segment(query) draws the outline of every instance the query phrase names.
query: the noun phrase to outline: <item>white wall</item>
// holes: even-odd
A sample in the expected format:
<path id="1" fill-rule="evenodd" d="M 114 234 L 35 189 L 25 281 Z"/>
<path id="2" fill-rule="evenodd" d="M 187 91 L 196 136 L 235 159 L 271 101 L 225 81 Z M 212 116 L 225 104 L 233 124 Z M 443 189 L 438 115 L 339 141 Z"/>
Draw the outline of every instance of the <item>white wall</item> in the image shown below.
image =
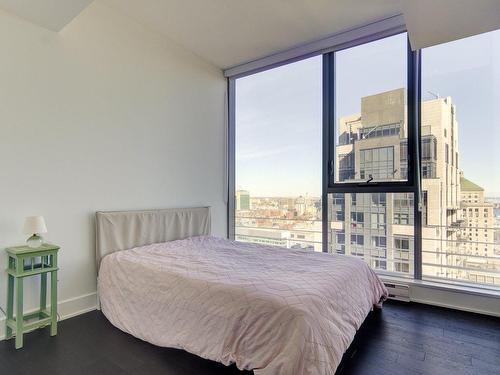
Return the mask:
<path id="1" fill-rule="evenodd" d="M 97 0 L 59 33 L 51 32 L 0 11 L 0 221 L 0 248 L 24 243 L 25 237 L 20 230 L 26 215 L 44 215 L 49 229 L 46 239 L 60 245 L 59 297 L 63 315 L 69 315 L 80 309 L 93 308 L 96 283 L 93 218 L 95 210 L 158 208 L 204 205 L 212 206 L 212 228 L 215 235 L 225 235 L 226 209 L 223 198 L 224 106 L 225 83 L 221 71 Z M 34 294 L 38 281 L 25 284 L 27 309 L 36 307 L 37 298 Z M 6 273 L 0 272 L 0 306 L 6 307 Z M 0 268 L 5 269 L 5 254 L 1 251 Z"/>

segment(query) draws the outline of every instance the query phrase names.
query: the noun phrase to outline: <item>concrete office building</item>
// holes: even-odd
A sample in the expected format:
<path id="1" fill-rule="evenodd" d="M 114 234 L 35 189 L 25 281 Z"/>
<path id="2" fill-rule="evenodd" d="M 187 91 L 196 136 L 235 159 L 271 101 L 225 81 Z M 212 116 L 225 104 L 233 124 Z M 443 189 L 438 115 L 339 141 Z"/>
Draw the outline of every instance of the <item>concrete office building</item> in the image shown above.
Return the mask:
<path id="1" fill-rule="evenodd" d="M 464 196 L 468 196 L 472 182 L 466 183 L 459 170 L 458 123 L 456 117 L 456 109 L 449 96 L 423 102 L 421 119 L 422 153 L 422 246 L 422 268 L 424 277 L 475 281 L 500 285 L 500 278 L 490 271 L 500 269 L 490 258 L 494 253 L 493 207 L 484 201 L 484 193 L 481 188 L 472 194 L 477 195 L 477 201 L 469 202 Z M 377 270 L 407 274 L 413 274 L 414 234 L 414 197 L 412 193 L 341 193 L 329 196 L 330 238 L 330 247 L 329 251 L 361 257 Z M 408 171 L 406 95 L 404 88 L 361 98 L 361 113 L 342 117 L 338 124 L 338 143 L 336 147 L 336 182 L 390 181 L 406 180 Z M 470 256 L 477 246 L 465 234 L 470 232 L 463 228 L 486 224 L 488 229 L 478 229 L 478 237 L 489 241 L 479 252 L 482 257 Z M 479 210 L 484 217 L 482 222 L 471 221 L 469 209 Z M 461 194 L 461 184 L 465 190 Z"/>

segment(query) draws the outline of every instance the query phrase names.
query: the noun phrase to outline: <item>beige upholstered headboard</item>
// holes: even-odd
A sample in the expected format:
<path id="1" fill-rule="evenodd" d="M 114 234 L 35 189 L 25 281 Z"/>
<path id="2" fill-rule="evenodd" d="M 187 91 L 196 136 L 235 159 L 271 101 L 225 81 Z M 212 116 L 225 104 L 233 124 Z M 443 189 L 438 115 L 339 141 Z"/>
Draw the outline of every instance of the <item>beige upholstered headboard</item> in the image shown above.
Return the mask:
<path id="1" fill-rule="evenodd" d="M 211 231 L 210 207 L 198 207 L 194 208 L 167 209 L 136 211 L 102 211 L 96 212 L 96 254 L 97 268 L 99 269 L 102 257 L 114 252 L 150 244 L 171 241 L 201 235 L 209 235 Z"/>

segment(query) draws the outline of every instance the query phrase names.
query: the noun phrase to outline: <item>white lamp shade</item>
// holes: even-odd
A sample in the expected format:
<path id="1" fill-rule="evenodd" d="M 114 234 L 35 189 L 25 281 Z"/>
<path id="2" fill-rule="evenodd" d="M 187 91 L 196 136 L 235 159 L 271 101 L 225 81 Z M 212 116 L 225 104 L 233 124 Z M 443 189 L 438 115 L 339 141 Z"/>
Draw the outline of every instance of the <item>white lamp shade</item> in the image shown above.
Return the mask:
<path id="1" fill-rule="evenodd" d="M 26 234 L 34 234 L 47 233 L 47 228 L 43 216 L 30 216 L 26 218 L 24 223 L 23 232 Z"/>

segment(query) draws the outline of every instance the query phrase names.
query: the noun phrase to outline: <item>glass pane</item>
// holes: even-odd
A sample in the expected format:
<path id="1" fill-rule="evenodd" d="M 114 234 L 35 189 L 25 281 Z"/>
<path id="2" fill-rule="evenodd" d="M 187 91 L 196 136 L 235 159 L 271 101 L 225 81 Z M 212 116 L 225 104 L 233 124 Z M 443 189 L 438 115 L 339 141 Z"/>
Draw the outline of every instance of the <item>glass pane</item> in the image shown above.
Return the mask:
<path id="1" fill-rule="evenodd" d="M 495 31 L 424 49 L 422 53 L 422 180 L 424 209 L 423 218 L 423 278 L 432 280 L 441 279 L 463 283 L 472 283 L 500 287 L 500 151 L 500 114 L 499 110 L 500 96 L 500 31 Z"/>
<path id="2" fill-rule="evenodd" d="M 407 148 L 400 150 L 407 137 L 406 93 L 407 77 L 407 37 L 405 33 L 340 51 L 335 54 L 336 84 L 336 133 L 335 182 L 364 182 L 371 178 L 375 181 L 407 181 Z M 345 162 L 346 155 L 350 155 L 350 163 Z"/>
<path id="3" fill-rule="evenodd" d="M 322 241 L 321 208 L 322 154 L 322 56 L 317 56 L 236 80 L 235 160 L 236 164 L 235 179 L 236 195 L 235 210 L 235 239 L 241 241 L 292 248 L 304 248 L 321 251 Z"/>
<path id="4" fill-rule="evenodd" d="M 414 219 L 413 194 L 409 193 L 335 193 L 329 195 L 328 199 L 329 218 L 328 249 L 330 253 L 344 254 L 359 257 L 369 264 L 373 268 L 384 273 L 395 273 L 405 276 L 413 275 L 414 233 L 413 229 Z M 344 214 L 339 217 L 338 212 L 342 212 Z"/>

